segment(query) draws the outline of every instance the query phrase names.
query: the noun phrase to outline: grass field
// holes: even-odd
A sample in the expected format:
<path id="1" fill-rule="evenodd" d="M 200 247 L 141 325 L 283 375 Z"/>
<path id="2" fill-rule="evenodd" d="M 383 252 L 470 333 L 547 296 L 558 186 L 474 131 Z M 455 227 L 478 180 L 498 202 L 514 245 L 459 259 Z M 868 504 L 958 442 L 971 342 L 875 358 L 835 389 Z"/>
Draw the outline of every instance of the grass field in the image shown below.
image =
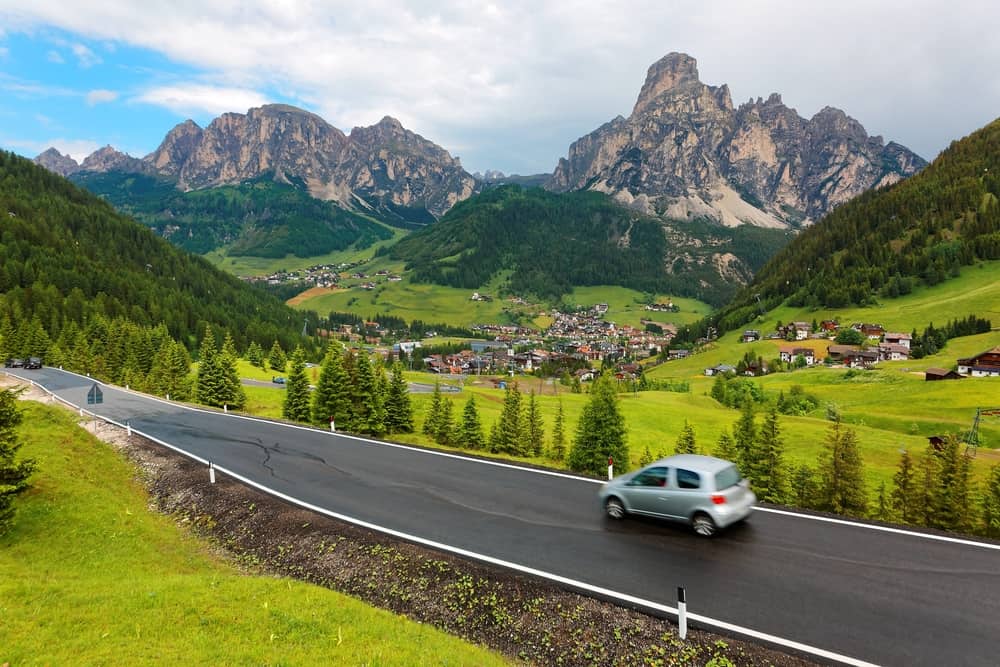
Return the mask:
<path id="1" fill-rule="evenodd" d="M 331 252 L 324 255 L 302 258 L 291 254 L 281 258 L 267 258 L 247 256 L 230 256 L 224 248 L 205 254 L 205 258 L 222 270 L 243 277 L 269 275 L 280 270 L 293 271 L 321 264 L 333 264 L 370 261 L 379 248 L 393 244 L 409 232 L 386 226 L 394 235 L 389 239 L 379 241 L 363 249 L 352 247 L 344 250 Z"/>
<path id="2" fill-rule="evenodd" d="M 148 511 L 150 500 L 134 478 L 135 470 L 120 455 L 76 426 L 74 415 L 64 410 L 27 402 L 21 434 L 25 442 L 22 454 L 39 460 L 31 490 L 17 500 L 18 513 L 13 530 L 0 539 L 0 665 L 137 664 L 161 663 L 206 664 L 506 665 L 504 658 L 426 626 L 369 606 L 341 594 L 293 580 L 243 574 L 214 555 L 214 551 L 182 529 L 171 518 Z"/>

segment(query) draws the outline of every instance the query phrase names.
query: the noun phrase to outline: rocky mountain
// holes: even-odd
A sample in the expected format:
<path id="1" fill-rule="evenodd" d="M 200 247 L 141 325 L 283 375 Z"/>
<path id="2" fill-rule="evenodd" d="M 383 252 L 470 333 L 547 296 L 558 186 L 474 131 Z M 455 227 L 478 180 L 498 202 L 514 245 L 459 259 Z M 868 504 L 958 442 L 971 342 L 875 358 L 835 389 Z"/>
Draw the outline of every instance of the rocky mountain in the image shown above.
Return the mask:
<path id="1" fill-rule="evenodd" d="M 190 119 L 172 129 L 155 151 L 139 160 L 106 147 L 86 158 L 77 169 L 73 160 L 51 149 L 36 158 L 36 162 L 61 174 L 115 171 L 159 176 L 174 179 L 178 188 L 185 191 L 229 185 L 268 176 L 278 182 L 303 184 L 315 198 L 337 202 L 348 208 L 369 210 L 384 217 L 413 222 L 429 222 L 475 191 L 476 182 L 446 150 L 406 129 L 395 119 L 387 117 L 371 127 L 354 128 L 348 136 L 316 115 L 288 105 L 268 105 L 248 110 L 247 114 L 225 113 L 203 129 Z"/>
<path id="2" fill-rule="evenodd" d="M 904 147 L 867 134 L 862 125 L 841 111 L 827 106 L 808 121 L 783 103 L 779 95 L 751 100 L 735 109 L 727 86 L 709 86 L 700 81 L 694 57 L 673 52 L 652 65 L 629 118 L 618 117 L 571 144 L 567 158 L 561 159 L 546 187 L 556 191 L 588 189 L 609 193 L 620 201 L 645 212 L 678 219 L 712 218 L 730 227 L 744 223 L 768 227 L 792 227 L 808 224 L 865 191 L 895 182 L 920 170 L 927 162 Z"/>

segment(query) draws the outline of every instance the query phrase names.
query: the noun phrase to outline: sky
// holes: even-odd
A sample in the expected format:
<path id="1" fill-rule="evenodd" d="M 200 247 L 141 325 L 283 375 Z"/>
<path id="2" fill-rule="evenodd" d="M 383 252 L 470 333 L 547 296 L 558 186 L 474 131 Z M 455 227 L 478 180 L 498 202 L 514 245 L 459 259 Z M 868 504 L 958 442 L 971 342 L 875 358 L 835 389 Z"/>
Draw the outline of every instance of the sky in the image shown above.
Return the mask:
<path id="1" fill-rule="evenodd" d="M 650 64 L 674 50 L 696 57 L 702 82 L 729 86 L 735 104 L 776 92 L 806 119 L 827 105 L 841 108 L 874 135 L 903 144 L 929 161 L 948 145 L 1000 116 L 1000 12 L 995 0 L 840 0 L 836 3 L 774 0 L 477 1 L 323 0 L 142 0 L 0 0 L 0 147 L 32 158 L 50 146 L 79 160 L 107 143 L 138 158 L 154 151 L 171 127 L 190 118 L 204 127 L 220 114 L 272 103 L 292 104 L 316 113 L 341 130 L 370 125 L 387 115 L 459 157 L 467 170 L 527 174 L 551 172 L 572 142 L 618 115 L 629 116 Z"/>

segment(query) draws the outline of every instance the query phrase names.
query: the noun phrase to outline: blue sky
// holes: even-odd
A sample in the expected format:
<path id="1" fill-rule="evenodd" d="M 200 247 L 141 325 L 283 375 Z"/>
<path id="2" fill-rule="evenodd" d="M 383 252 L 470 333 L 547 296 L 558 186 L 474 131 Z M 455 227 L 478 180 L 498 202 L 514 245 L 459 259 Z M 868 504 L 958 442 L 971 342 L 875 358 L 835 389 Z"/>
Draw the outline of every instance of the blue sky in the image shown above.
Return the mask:
<path id="1" fill-rule="evenodd" d="M 79 160 L 106 143 L 137 157 L 153 151 L 172 126 L 190 117 L 204 127 L 219 114 L 274 102 L 291 103 L 316 113 L 346 132 L 389 115 L 456 155 L 471 172 L 497 168 L 507 173 L 551 172 L 571 142 L 619 114 L 628 117 L 649 65 L 673 50 L 696 57 L 703 82 L 713 85 L 729 84 L 735 104 L 775 92 L 806 118 L 828 105 L 841 108 L 875 134 L 904 144 L 929 160 L 954 140 L 1000 116 L 1000 12 L 993 3 L 979 0 L 810 3 L 775 0 L 749 3 L 735 0 L 579 0 L 573 3 L 512 0 L 505 2 L 368 0 L 364 3 L 335 0 L 216 1 L 34 0 L 30 3 L 0 0 L 0 147 L 32 157 L 51 145 Z"/>

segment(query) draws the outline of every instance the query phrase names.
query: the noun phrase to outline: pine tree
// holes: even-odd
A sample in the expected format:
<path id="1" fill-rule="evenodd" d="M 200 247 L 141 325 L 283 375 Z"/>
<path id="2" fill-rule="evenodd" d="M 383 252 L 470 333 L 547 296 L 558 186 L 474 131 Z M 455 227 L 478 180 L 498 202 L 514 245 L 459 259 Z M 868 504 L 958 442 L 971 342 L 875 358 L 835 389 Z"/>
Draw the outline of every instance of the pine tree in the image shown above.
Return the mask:
<path id="1" fill-rule="evenodd" d="M 940 479 L 940 461 L 932 444 L 929 444 L 919 464 L 918 476 L 921 481 L 914 494 L 913 508 L 916 525 L 929 527 L 933 525 L 934 515 L 935 495 L 937 491 L 937 485 Z"/>
<path id="2" fill-rule="evenodd" d="M 983 532 L 985 536 L 992 538 L 1000 537 L 1000 463 L 991 469 L 982 498 L 982 508 Z"/>
<path id="3" fill-rule="evenodd" d="M 442 396 L 439 417 L 437 425 L 437 429 L 434 434 L 434 438 L 437 443 L 446 446 L 454 444 L 454 433 L 453 402 L 448 398 Z"/>
<path id="4" fill-rule="evenodd" d="M 525 429 L 523 424 L 521 408 L 521 395 L 517 383 L 512 383 L 507 385 L 503 407 L 497 425 L 496 442 L 491 438 L 491 451 L 495 453 L 502 453 L 516 455 L 527 455 L 527 447 L 525 441 Z"/>
<path id="5" fill-rule="evenodd" d="M 971 502 L 971 472 L 968 458 L 964 455 L 962 444 L 956 436 L 948 436 L 940 450 L 936 452 L 939 462 L 938 490 L 934 497 L 931 525 L 938 528 L 963 532 L 969 531 L 974 524 L 974 508 Z"/>
<path id="6" fill-rule="evenodd" d="M 273 344 L 270 350 L 267 361 L 270 368 L 279 374 L 283 374 L 285 372 L 287 363 L 287 356 L 277 340 L 274 340 Z"/>
<path id="7" fill-rule="evenodd" d="M 460 440 L 463 447 L 474 450 L 481 450 L 485 445 L 481 424 L 474 396 L 470 395 L 463 410 L 463 416 L 460 431 Z"/>
<path id="8" fill-rule="evenodd" d="M 630 465 L 625 424 L 618 405 L 618 397 L 609 375 L 601 375 L 593 385 L 590 400 L 582 412 L 573 444 L 568 457 L 569 467 L 574 471 L 598 475 L 605 474 L 609 456 L 619 471 L 627 471 Z"/>
<path id="9" fill-rule="evenodd" d="M 883 480 L 879 486 L 873 518 L 882 521 L 890 521 L 892 517 L 891 501 L 886 489 L 885 481 Z"/>
<path id="10" fill-rule="evenodd" d="M 867 491 L 864 485 L 864 472 L 855 432 L 851 429 L 842 427 L 842 422 L 838 418 L 833 424 L 825 442 L 825 451 L 820 458 L 819 472 L 820 476 L 819 509 L 846 515 L 862 517 L 866 515 L 867 507 Z"/>
<path id="11" fill-rule="evenodd" d="M 370 429 L 376 389 L 374 372 L 368 354 L 362 351 L 356 356 L 356 373 L 352 387 L 351 397 L 352 413 L 352 423 L 355 429 L 367 433 L 371 433 Z"/>
<path id="12" fill-rule="evenodd" d="M 792 476 L 791 491 L 791 501 L 794 506 L 806 509 L 814 509 L 818 503 L 818 494 L 819 490 L 815 473 L 809 466 L 803 465 L 796 469 Z"/>
<path id="13" fill-rule="evenodd" d="M 902 453 L 899 465 L 893 479 L 893 488 L 890 494 L 890 506 L 896 517 L 905 524 L 912 524 L 917 523 L 917 515 L 915 494 L 917 489 L 915 476 L 916 472 L 914 468 L 912 458 L 906 449 Z"/>
<path id="14" fill-rule="evenodd" d="M 748 475 L 752 467 L 757 436 L 757 429 L 755 419 L 754 408 L 752 402 L 748 401 L 744 404 L 740 417 L 734 426 L 733 435 L 738 455 L 735 461 L 743 472 Z"/>
<path id="15" fill-rule="evenodd" d="M 22 446 L 17 433 L 17 428 L 23 417 L 17 405 L 17 392 L 4 390 L 0 392 L 0 535 L 6 532 L 12 524 L 15 512 L 14 498 L 28 488 L 28 479 L 36 467 L 36 462 L 31 459 L 16 460 L 17 453 Z"/>
<path id="16" fill-rule="evenodd" d="M 261 346 L 256 341 L 252 341 L 247 348 L 245 355 L 246 360 L 255 367 L 264 368 L 265 360 L 264 352 Z"/>
<path id="17" fill-rule="evenodd" d="M 199 362 L 196 383 L 196 398 L 200 403 L 211 406 L 222 407 L 225 402 L 225 380 L 219 358 L 219 353 L 216 347 L 215 339 L 210 326 L 206 326 L 205 332 L 199 352 Z"/>
<path id="18" fill-rule="evenodd" d="M 440 383 L 436 380 L 432 396 L 430 405 L 427 410 L 423 426 L 423 433 L 434 439 L 439 431 L 442 418 L 443 404 L 443 399 L 440 388 Z"/>
<path id="19" fill-rule="evenodd" d="M 288 377 L 286 383 L 286 393 L 283 405 L 283 417 L 293 421 L 308 422 L 311 416 L 309 384 L 305 369 L 305 355 L 301 347 L 297 347 L 291 357 Z"/>
<path id="20" fill-rule="evenodd" d="M 675 446 L 675 454 L 698 454 L 694 428 L 685 418 L 684 424 L 678 436 Z"/>
<path id="21" fill-rule="evenodd" d="M 329 424 L 330 419 L 333 419 L 335 428 L 348 428 L 351 414 L 351 401 L 349 379 L 342 362 L 342 350 L 339 343 L 332 342 L 327 351 L 312 399 L 312 421 L 317 424 Z"/>
<path id="22" fill-rule="evenodd" d="M 739 458 L 739 454 L 734 439 L 728 430 L 724 429 L 721 434 L 714 450 L 713 455 L 718 458 L 734 462 L 738 462 Z"/>
<path id="23" fill-rule="evenodd" d="M 638 464 L 640 468 L 644 467 L 650 464 L 656 460 L 648 445 L 646 445 L 639 459 Z"/>
<path id="24" fill-rule="evenodd" d="M 389 387 L 384 368 L 380 361 L 373 365 L 374 383 L 374 388 L 368 422 L 368 432 L 377 437 L 385 434 L 387 429 L 386 421 L 387 417 L 386 403 Z"/>
<path id="25" fill-rule="evenodd" d="M 758 498 L 763 502 L 784 503 L 787 495 L 786 473 L 784 467 L 784 446 L 778 421 L 778 413 L 776 407 L 772 407 L 768 413 L 757 437 L 754 460 L 748 473 Z"/>
<path id="26" fill-rule="evenodd" d="M 526 414 L 524 419 L 527 433 L 528 450 L 532 456 L 540 456 L 544 450 L 544 425 L 536 399 L 534 390 L 530 390 Z"/>
<path id="27" fill-rule="evenodd" d="M 246 405 L 246 395 L 239 377 L 237 364 L 239 358 L 232 336 L 227 331 L 218 359 L 219 372 L 222 379 L 223 394 L 222 398 L 223 404 L 235 409 L 240 409 Z"/>
<path id="28" fill-rule="evenodd" d="M 550 457 L 556 461 L 562 461 L 566 455 L 566 448 L 564 410 L 562 402 L 560 401 L 558 407 L 553 429 L 551 441 Z"/>
<path id="29" fill-rule="evenodd" d="M 413 414 L 408 390 L 401 363 L 397 361 L 392 365 L 391 374 L 385 406 L 386 412 L 386 425 L 388 433 L 408 433 L 413 431 Z"/>

